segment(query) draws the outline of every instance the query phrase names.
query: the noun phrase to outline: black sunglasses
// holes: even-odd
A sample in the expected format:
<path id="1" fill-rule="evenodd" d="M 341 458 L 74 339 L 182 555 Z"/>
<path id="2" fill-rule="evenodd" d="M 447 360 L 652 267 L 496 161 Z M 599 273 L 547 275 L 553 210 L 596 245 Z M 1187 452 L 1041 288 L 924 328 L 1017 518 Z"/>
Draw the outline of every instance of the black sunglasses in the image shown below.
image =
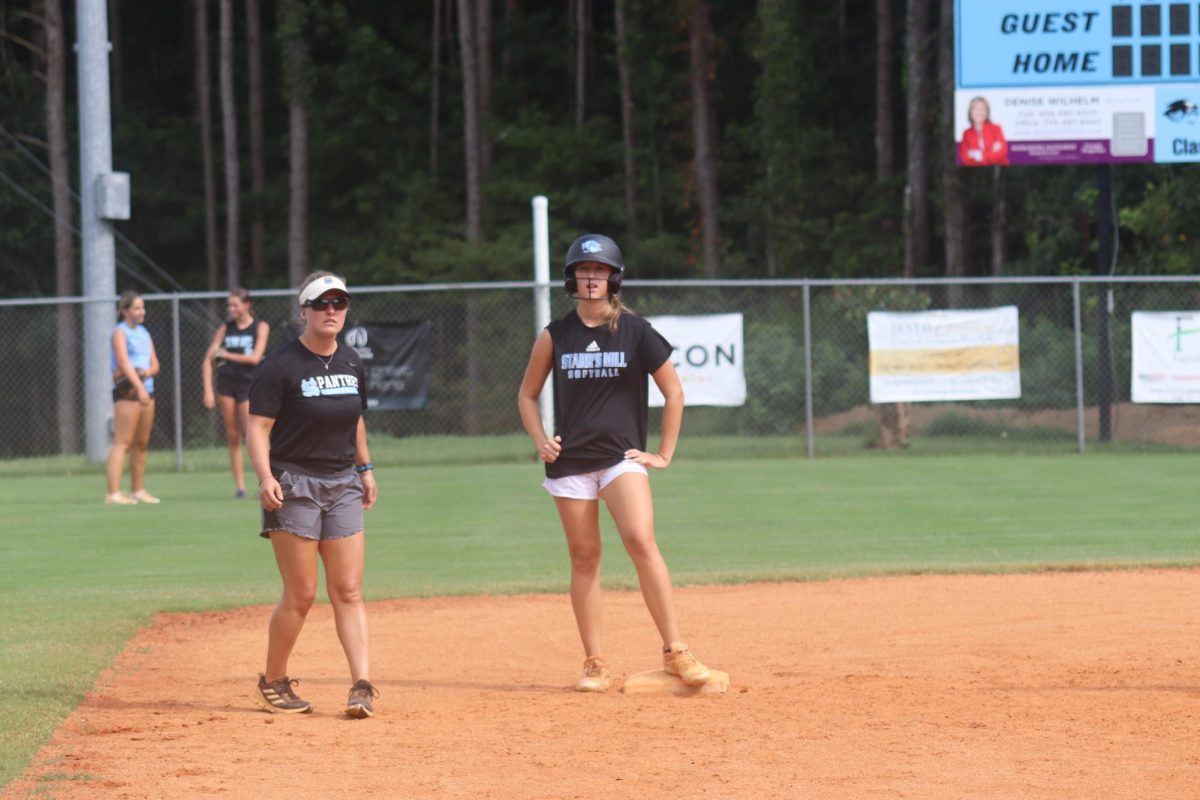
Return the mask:
<path id="1" fill-rule="evenodd" d="M 319 312 L 325 311 L 331 307 L 336 311 L 345 310 L 349 305 L 349 299 L 344 297 L 337 297 L 333 298 L 320 298 L 307 302 L 305 306 Z"/>

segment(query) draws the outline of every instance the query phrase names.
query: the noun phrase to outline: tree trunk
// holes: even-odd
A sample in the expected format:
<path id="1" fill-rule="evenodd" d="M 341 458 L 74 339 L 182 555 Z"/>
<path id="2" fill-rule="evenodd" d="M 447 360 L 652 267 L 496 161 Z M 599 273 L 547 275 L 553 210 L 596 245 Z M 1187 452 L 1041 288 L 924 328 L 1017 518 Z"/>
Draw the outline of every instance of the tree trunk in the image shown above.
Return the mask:
<path id="1" fill-rule="evenodd" d="M 945 235 L 944 241 L 947 278 L 963 278 L 966 274 L 966 205 L 961 175 L 955 157 L 954 82 L 954 25 L 953 12 L 954 0 L 940 0 L 939 82 L 941 89 L 942 133 L 938 140 L 941 144 L 939 151 L 942 167 L 943 199 Z M 960 283 L 947 286 L 947 303 L 952 308 L 961 307 L 964 287 Z"/>
<path id="2" fill-rule="evenodd" d="M 1006 248 L 1007 208 L 1007 173 L 1005 169 L 997 166 L 993 168 L 993 206 L 991 224 L 991 271 L 994 276 L 1003 276 L 1007 257 Z"/>
<path id="3" fill-rule="evenodd" d="M 66 117 L 64 28 L 61 0 L 44 0 L 42 15 L 44 20 L 46 71 L 45 114 L 53 197 L 56 289 L 59 296 L 77 295 L 76 256 L 73 235 L 73 210 L 71 194 L 69 150 Z M 59 451 L 65 454 L 79 452 L 78 406 L 79 346 L 78 318 L 80 306 L 61 304 L 56 307 L 56 390 Z"/>
<path id="4" fill-rule="evenodd" d="M 715 111 L 712 104 L 709 84 L 713 70 L 710 53 L 711 31 L 708 0 L 691 0 L 688 18 L 690 66 L 689 75 L 692 103 L 692 130 L 699 198 L 703 269 L 706 278 L 718 277 L 720 252 L 719 205 L 715 145 Z"/>
<path id="5" fill-rule="evenodd" d="M 577 130 L 582 129 L 585 120 L 586 106 L 586 68 L 588 19 L 587 14 L 587 0 L 574 0 L 576 45 L 575 82 L 575 126 Z"/>
<path id="6" fill-rule="evenodd" d="M 308 272 L 307 241 L 309 185 L 308 141 L 309 66 L 305 32 L 307 16 L 302 0 L 283 0 L 280 5 L 283 40 L 289 109 L 289 242 L 288 277 L 290 286 L 298 287 Z"/>
<path id="7" fill-rule="evenodd" d="M 239 198 L 240 173 L 239 169 L 236 104 L 234 71 L 233 0 L 219 0 L 220 29 L 219 73 L 224 149 L 224 166 L 226 201 L 226 284 L 229 289 L 240 285 L 239 224 L 240 203 Z"/>
<path id="8" fill-rule="evenodd" d="M 111 125 L 115 128 L 124 108 L 123 63 L 123 41 L 121 25 L 120 0 L 108 0 L 108 13 L 107 17 L 109 33 L 110 51 L 110 83 L 111 105 Z"/>
<path id="9" fill-rule="evenodd" d="M 875 139 L 876 177 L 881 182 L 890 179 L 895 172 L 895 152 L 892 97 L 894 50 L 894 40 L 892 0 L 875 0 L 876 18 L 875 111 Z"/>
<path id="10" fill-rule="evenodd" d="M 485 186 L 490 169 L 492 145 L 489 129 L 491 119 L 493 74 L 492 69 L 492 0 L 476 0 L 477 6 L 478 59 L 479 81 L 478 85 L 479 99 L 480 165 L 480 182 Z"/>
<path id="11" fill-rule="evenodd" d="M 880 428 L 880 433 L 878 445 L 880 449 L 890 450 L 906 448 L 909 444 L 911 424 L 910 419 L 910 404 L 905 402 L 875 405 L 875 409 Z"/>
<path id="12" fill-rule="evenodd" d="M 210 100 L 209 33 L 207 12 L 208 0 L 193 0 L 194 40 L 194 77 L 196 100 L 196 112 L 200 130 L 205 207 L 205 257 L 208 291 L 216 291 L 219 284 L 219 271 L 217 207 Z"/>
<path id="13" fill-rule="evenodd" d="M 265 273 L 265 236 L 262 215 L 266 181 L 265 164 L 262 56 L 260 10 L 259 0 L 246 0 L 247 28 L 246 34 L 249 93 L 249 122 L 253 220 L 251 226 L 251 272 L 257 279 Z"/>
<path id="14" fill-rule="evenodd" d="M 635 241 L 638 235 L 635 150 L 634 107 L 630 71 L 630 53 L 625 12 L 628 0 L 615 0 L 615 23 L 617 42 L 617 61 L 621 100 L 625 187 L 625 202 L 628 237 Z"/>
<path id="15" fill-rule="evenodd" d="M 437 177 L 439 158 L 440 120 L 441 32 L 442 21 L 441 12 L 443 0 L 433 0 L 433 24 L 431 42 L 432 46 L 430 72 L 431 76 L 430 135 L 429 166 L 429 174 L 433 177 Z"/>
<path id="16" fill-rule="evenodd" d="M 474 38 L 472 9 L 470 0 L 457 0 L 459 39 L 459 45 L 463 77 L 464 127 L 464 139 L 466 164 L 467 226 L 467 240 L 472 245 L 478 245 L 483 241 L 482 218 L 482 188 L 479 159 L 480 151 L 480 133 L 478 115 L 478 76 Z"/>
<path id="17" fill-rule="evenodd" d="M 849 35 L 848 16 L 848 0 L 835 0 L 835 7 L 834 11 L 835 23 L 838 39 L 838 55 L 841 63 L 845 64 L 847 57 L 847 52 Z"/>
<path id="18" fill-rule="evenodd" d="M 908 0 L 907 33 L 908 84 L 907 89 L 907 198 L 909 211 L 907 215 L 905 277 L 913 277 L 930 263 L 932 232 L 932 217 L 930 205 L 930 181 L 929 100 L 931 79 L 929 66 L 928 49 L 930 37 L 931 0 Z"/>
<path id="19" fill-rule="evenodd" d="M 513 28 L 520 8 L 519 0 L 505 0 L 504 27 L 504 34 L 501 52 L 501 74 L 504 79 L 510 78 L 513 34 Z"/>

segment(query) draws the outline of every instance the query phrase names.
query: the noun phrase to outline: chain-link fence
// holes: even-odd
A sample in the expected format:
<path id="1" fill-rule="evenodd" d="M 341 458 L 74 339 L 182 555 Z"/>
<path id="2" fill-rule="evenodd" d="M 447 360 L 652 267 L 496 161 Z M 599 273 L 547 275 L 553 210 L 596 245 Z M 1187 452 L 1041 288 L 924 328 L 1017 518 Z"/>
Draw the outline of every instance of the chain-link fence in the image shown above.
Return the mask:
<path id="1" fill-rule="evenodd" d="M 641 315 L 743 313 L 746 403 L 738 407 L 689 407 L 683 424 L 686 437 L 791 438 L 811 455 L 877 447 L 894 409 L 869 405 L 867 312 L 1017 306 L 1019 313 L 1021 395 L 1018 400 L 908 404 L 902 408 L 914 442 L 940 441 L 945 449 L 984 452 L 1023 443 L 1039 451 L 1070 451 L 1107 441 L 1178 447 L 1200 447 L 1200 406 L 1130 403 L 1131 312 L 1200 309 L 1200 278 L 1101 278 L 886 281 L 629 281 L 625 301 Z M 515 399 L 535 332 L 534 283 L 357 287 L 346 329 L 358 322 L 428 323 L 428 392 L 421 408 L 369 411 L 371 434 L 465 436 L 521 433 Z M 12 458 L 82 452 L 85 426 L 80 335 L 83 299 L 0 301 L 0 333 L 8 344 L 4 356 L 9 389 L 0 396 L 0 458 Z M 156 380 L 157 417 L 151 448 L 183 450 L 224 445 L 224 431 L 216 414 L 202 406 L 201 360 L 224 316 L 224 294 L 146 295 L 147 321 L 163 370 Z M 271 347 L 295 335 L 298 318 L 290 290 L 255 293 L 253 313 L 271 324 Z M 572 301 L 553 289 L 552 316 L 566 313 Z"/>

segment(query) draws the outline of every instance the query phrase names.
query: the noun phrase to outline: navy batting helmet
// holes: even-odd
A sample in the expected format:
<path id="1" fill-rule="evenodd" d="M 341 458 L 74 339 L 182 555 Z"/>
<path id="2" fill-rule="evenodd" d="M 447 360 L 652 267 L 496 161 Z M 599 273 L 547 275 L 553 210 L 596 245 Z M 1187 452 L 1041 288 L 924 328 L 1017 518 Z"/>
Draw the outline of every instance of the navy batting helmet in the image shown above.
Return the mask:
<path id="1" fill-rule="evenodd" d="M 587 234 L 576 239 L 567 251 L 564 273 L 566 294 L 572 297 L 576 296 L 577 288 L 575 270 L 577 263 L 592 262 L 604 264 L 612 268 L 608 280 L 610 297 L 619 294 L 624 270 L 623 258 L 620 248 L 611 238 L 598 234 Z"/>

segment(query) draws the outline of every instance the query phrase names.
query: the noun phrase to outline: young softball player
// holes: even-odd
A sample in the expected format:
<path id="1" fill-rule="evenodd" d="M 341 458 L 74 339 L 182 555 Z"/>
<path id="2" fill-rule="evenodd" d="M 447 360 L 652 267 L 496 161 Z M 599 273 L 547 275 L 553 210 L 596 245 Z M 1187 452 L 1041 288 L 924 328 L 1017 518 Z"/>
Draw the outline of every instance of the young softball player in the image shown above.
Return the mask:
<path id="1" fill-rule="evenodd" d="M 109 504 L 130 505 L 138 503 L 157 504 L 160 500 L 145 489 L 145 477 L 149 442 L 155 413 L 154 378 L 159 372 L 160 367 L 151 336 L 143 324 L 146 314 L 145 301 L 136 291 L 128 290 L 121 295 L 118 307 L 120 321 L 112 331 L 110 343 L 110 368 L 113 372 L 114 386 L 112 392 L 114 409 L 112 442 L 106 464 L 107 492 L 105 502 Z M 131 493 L 123 493 L 119 487 L 127 454 L 131 479 Z"/>
<path id="2" fill-rule="evenodd" d="M 606 236 L 591 234 L 578 238 L 568 250 L 564 275 L 567 294 L 577 300 L 576 308 L 541 332 L 534 345 L 517 400 L 522 420 L 545 466 L 544 487 L 554 498 L 562 523 L 571 561 L 571 601 L 585 654 L 582 674 L 575 686 L 577 691 L 604 692 L 610 685 L 610 672 L 602 648 L 601 542 L 598 518 L 599 500 L 604 500 L 637 571 L 643 597 L 661 637 L 664 670 L 691 685 L 703 685 L 711 675 L 682 642 L 674 608 L 671 580 L 655 539 L 652 500 L 647 468 L 666 469 L 673 458 L 681 423 L 685 397 L 670 358 L 672 348 L 649 323 L 628 311 L 619 296 L 625 265 L 618 245 Z M 659 451 L 647 453 L 648 376 L 652 376 L 665 398 Z M 537 401 L 547 377 L 553 374 L 556 435 L 546 436 Z"/>
<path id="3" fill-rule="evenodd" d="M 289 657 L 316 595 L 319 557 L 323 562 L 337 633 L 349 664 L 352 684 L 345 709 L 346 715 L 359 718 L 372 716 L 377 692 L 369 680 L 368 628 L 361 586 L 364 563 L 364 511 L 375 503 L 377 492 L 362 413 L 366 406 L 365 368 L 360 357 L 350 348 L 339 346 L 337 338 L 345 324 L 350 298 L 343 279 L 325 271 L 308 276 L 300 288 L 298 301 L 305 328 L 299 338 L 275 349 L 259 364 L 250 391 L 247 448 L 258 479 L 262 516 L 261 535 L 270 539 L 283 583 L 283 594 L 271 617 L 265 669 L 258 681 L 253 698 L 270 712 L 309 713 L 313 705 L 297 696 L 287 670 Z"/>
<path id="4" fill-rule="evenodd" d="M 244 468 L 241 447 L 249 416 L 249 391 L 255 367 L 262 359 L 268 343 L 270 325 L 264 320 L 254 320 L 249 293 L 242 287 L 231 292 L 227 300 L 227 323 L 217 329 L 202 361 L 203 403 L 207 410 L 219 406 L 226 433 L 229 459 L 235 483 L 235 498 L 245 498 Z M 216 365 L 215 393 L 213 379 L 214 361 Z"/>

